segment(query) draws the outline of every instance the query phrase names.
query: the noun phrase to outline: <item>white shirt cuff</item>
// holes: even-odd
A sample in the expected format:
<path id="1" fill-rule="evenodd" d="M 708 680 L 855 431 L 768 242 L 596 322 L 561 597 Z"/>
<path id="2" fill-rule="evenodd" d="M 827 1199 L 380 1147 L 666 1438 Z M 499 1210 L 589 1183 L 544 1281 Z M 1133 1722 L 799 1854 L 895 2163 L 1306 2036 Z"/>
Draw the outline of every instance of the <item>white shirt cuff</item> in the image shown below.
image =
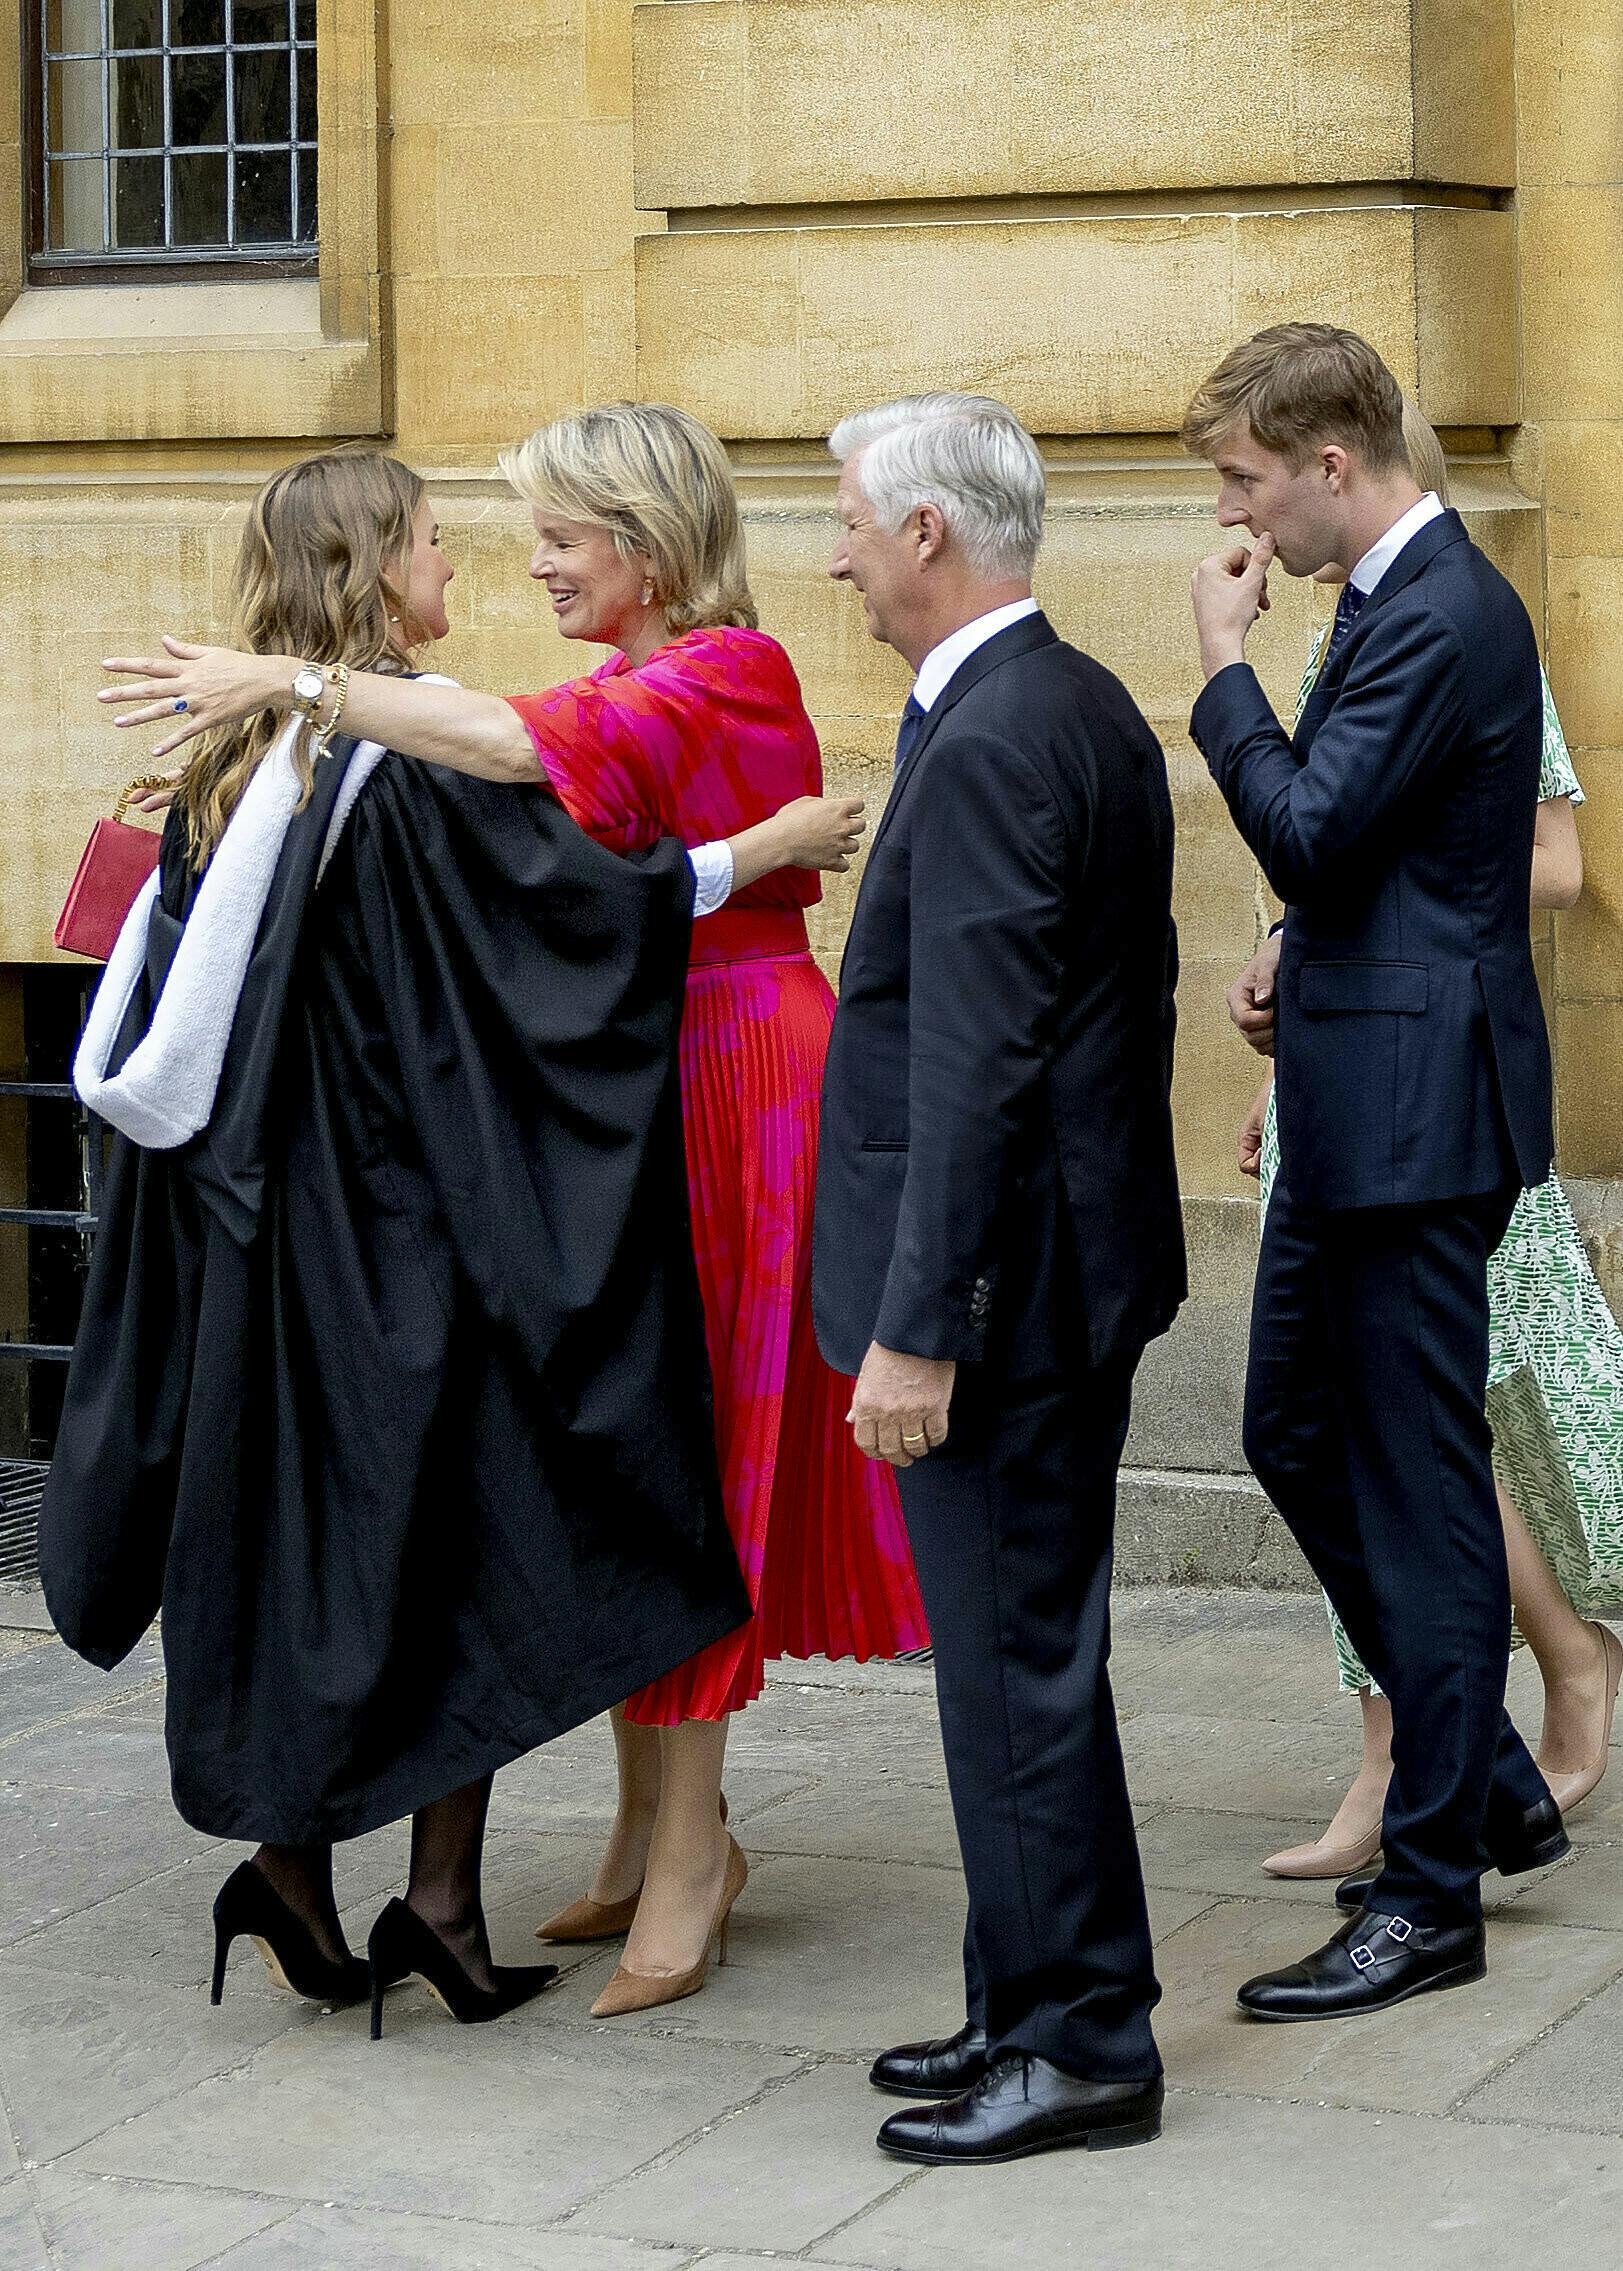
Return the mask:
<path id="1" fill-rule="evenodd" d="M 694 913 L 696 919 L 717 911 L 732 894 L 734 875 L 733 857 L 728 841 L 718 840 L 690 849 L 688 856 L 695 876 L 696 886 Z"/>

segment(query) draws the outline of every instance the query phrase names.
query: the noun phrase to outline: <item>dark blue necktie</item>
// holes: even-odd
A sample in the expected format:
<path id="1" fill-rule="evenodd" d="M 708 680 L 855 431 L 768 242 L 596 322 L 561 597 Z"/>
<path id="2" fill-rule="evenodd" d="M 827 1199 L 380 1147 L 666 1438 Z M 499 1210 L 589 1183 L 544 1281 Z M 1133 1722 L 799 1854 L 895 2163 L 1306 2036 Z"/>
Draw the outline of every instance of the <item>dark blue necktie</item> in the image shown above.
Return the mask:
<path id="1" fill-rule="evenodd" d="M 1345 643 L 1368 596 L 1349 583 L 1343 587 L 1339 597 L 1321 672 L 1327 670 Z"/>
<path id="2" fill-rule="evenodd" d="M 898 773 L 915 745 L 927 712 L 910 693 L 901 715 L 897 739 L 894 772 Z"/>

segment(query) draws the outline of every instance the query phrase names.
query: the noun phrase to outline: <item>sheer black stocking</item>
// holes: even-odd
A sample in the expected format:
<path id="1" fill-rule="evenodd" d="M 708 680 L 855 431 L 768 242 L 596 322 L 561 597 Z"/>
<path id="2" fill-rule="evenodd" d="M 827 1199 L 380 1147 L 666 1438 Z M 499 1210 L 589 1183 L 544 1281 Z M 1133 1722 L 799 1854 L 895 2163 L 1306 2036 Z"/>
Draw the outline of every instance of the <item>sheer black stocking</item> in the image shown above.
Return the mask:
<path id="1" fill-rule="evenodd" d="M 407 1905 L 440 1936 L 476 1986 L 490 1991 L 496 1984 L 481 1897 L 481 1864 L 492 1777 L 486 1776 L 419 1810 L 413 1817 Z"/>
<path id="2" fill-rule="evenodd" d="M 348 1960 L 350 1954 L 338 1913 L 333 1886 L 332 1847 L 328 1842 L 302 1845 L 262 1845 L 252 1858 L 279 1896 L 310 1931 L 321 1954 L 331 1961 Z"/>

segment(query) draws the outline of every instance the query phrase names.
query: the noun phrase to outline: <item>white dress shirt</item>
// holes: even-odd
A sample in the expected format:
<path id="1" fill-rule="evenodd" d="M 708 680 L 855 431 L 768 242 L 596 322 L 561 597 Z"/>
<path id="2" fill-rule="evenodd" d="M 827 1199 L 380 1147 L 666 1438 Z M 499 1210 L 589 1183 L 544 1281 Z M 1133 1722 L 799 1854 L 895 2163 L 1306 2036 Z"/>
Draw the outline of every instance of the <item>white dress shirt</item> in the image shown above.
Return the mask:
<path id="1" fill-rule="evenodd" d="M 985 643 L 1006 628 L 1039 612 L 1037 599 L 1029 597 L 992 610 L 949 635 L 927 654 L 917 672 L 912 698 L 928 713 L 962 664 Z"/>
<path id="2" fill-rule="evenodd" d="M 694 912 L 695 919 L 714 913 L 725 903 L 733 890 L 734 862 L 729 843 L 723 838 L 689 849 L 688 856 L 696 881 Z"/>
<path id="3" fill-rule="evenodd" d="M 1425 526 L 1442 515 L 1446 508 L 1435 492 L 1429 492 L 1386 531 L 1352 569 L 1349 579 L 1352 586 L 1366 598 L 1371 595 L 1408 543 Z"/>

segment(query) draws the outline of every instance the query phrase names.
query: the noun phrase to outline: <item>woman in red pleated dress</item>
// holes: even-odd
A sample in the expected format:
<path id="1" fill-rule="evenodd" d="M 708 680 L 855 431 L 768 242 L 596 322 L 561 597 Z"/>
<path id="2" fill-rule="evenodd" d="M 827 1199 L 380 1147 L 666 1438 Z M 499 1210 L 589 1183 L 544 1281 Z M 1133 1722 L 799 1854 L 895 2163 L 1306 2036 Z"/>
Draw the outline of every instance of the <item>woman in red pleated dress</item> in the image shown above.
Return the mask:
<path id="1" fill-rule="evenodd" d="M 835 1002 L 809 951 L 804 910 L 822 890 L 815 871 L 785 866 L 746 882 L 752 860 L 725 905 L 694 923 L 681 1056 L 692 1224 L 705 1310 L 724 1503 L 756 1612 L 751 1622 L 629 1700 L 614 1717 L 621 1797 L 614 1830 L 591 1892 L 541 1930 L 551 1940 L 602 1939 L 630 1929 L 624 1961 L 593 2010 L 603 2016 L 677 1999 L 703 1985 L 710 1946 L 744 1881 L 743 1857 L 722 1826 L 721 1779 L 728 1718 L 761 1692 L 764 1663 L 782 1656 L 885 1657 L 925 1644 L 926 1632 L 891 1469 L 858 1453 L 846 1422 L 852 1382 L 830 1371 L 815 1348 L 808 1291 L 820 1080 Z M 530 572 L 547 587 L 564 636 L 611 643 L 617 651 L 593 675 L 513 703 L 559 796 L 582 828 L 622 852 L 673 834 L 690 846 L 752 845 L 751 831 L 789 801 L 822 792 L 819 750 L 788 655 L 756 626 L 730 469 L 715 437 L 683 413 L 656 405 L 621 405 L 564 418 L 507 455 L 503 469 L 533 510 L 539 542 Z M 701 907 L 727 883 L 700 868 Z"/>
<path id="2" fill-rule="evenodd" d="M 626 853 L 673 834 L 690 847 L 698 885 L 681 1047 L 690 1208 L 705 1315 L 725 1509 L 756 1613 L 745 1625 L 626 1702 L 614 1715 L 620 1798 L 613 1831 L 590 1892 L 540 1930 L 554 1942 L 628 1937 L 623 1962 L 593 2010 L 604 2017 L 695 1993 L 747 1872 L 725 1825 L 721 1780 L 728 1719 L 761 1691 L 764 1662 L 783 1656 L 885 1657 L 924 1645 L 927 1635 L 891 1468 L 858 1453 L 846 1420 L 853 1383 L 829 1371 L 815 1347 L 808 1290 L 820 1081 L 834 1003 L 808 949 L 804 909 L 819 898 L 818 866 L 845 867 L 861 801 L 822 799 L 819 750 L 788 655 L 756 626 L 730 469 L 717 439 L 683 411 L 625 403 L 565 417 L 509 453 L 503 469 L 532 510 L 538 541 L 529 572 L 547 587 L 562 634 L 615 650 L 595 673 L 512 703 L 464 687 L 355 671 L 324 694 L 316 716 L 392 749 L 494 781 L 533 785 L 537 757 L 569 813 L 602 845 Z M 161 666 L 188 717 L 157 753 L 286 696 L 298 658 L 247 656 L 172 642 Z"/>

